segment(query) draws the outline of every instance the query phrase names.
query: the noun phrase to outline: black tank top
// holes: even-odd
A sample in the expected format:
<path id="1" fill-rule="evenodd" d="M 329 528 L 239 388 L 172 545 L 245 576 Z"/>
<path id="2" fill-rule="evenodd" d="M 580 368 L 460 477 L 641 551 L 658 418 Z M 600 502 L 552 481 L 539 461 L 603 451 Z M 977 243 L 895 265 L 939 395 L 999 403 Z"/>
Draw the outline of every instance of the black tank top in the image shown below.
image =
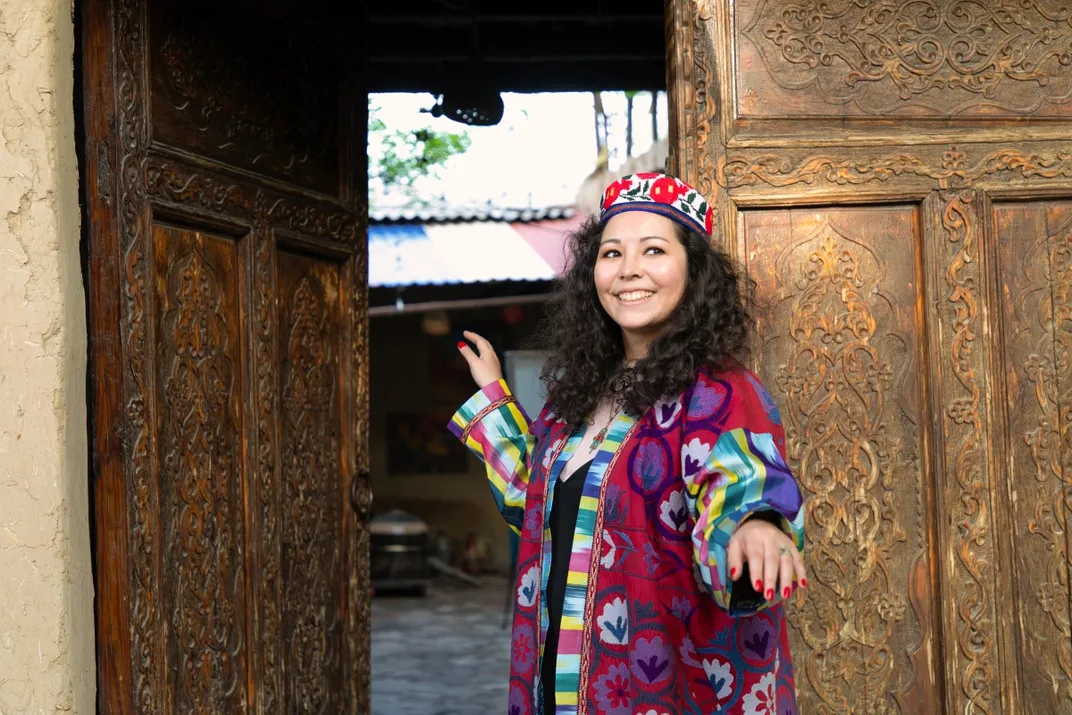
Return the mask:
<path id="1" fill-rule="evenodd" d="M 551 563 L 547 583 L 548 630 L 545 642 L 541 674 L 544 696 L 544 715 L 553 715 L 555 706 L 555 673 L 561 618 L 574 534 L 586 476 L 595 458 L 573 471 L 567 481 L 559 480 L 555 483 L 550 523 L 552 550 Z"/>

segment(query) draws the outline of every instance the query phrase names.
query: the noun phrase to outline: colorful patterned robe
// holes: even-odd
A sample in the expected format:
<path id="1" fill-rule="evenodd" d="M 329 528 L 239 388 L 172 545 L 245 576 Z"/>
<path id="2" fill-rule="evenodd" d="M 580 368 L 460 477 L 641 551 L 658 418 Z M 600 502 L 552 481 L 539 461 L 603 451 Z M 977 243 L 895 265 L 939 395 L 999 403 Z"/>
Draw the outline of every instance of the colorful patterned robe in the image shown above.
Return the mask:
<path id="1" fill-rule="evenodd" d="M 685 394 L 656 404 L 639 419 L 624 415 L 615 420 L 586 478 L 569 565 L 556 666 L 556 715 L 796 715 L 794 679 L 782 605 L 759 598 L 750 584 L 729 581 L 725 550 L 738 524 L 759 512 L 777 522 L 803 548 L 802 495 L 784 459 L 784 434 L 776 405 L 755 376 L 738 363 L 722 371 L 702 370 Z M 551 557 L 549 522 L 554 484 L 582 437 L 545 409 L 532 424 L 502 380 L 475 394 L 454 416 L 450 429 L 485 462 L 494 497 L 506 521 L 520 536 L 512 643 L 509 715 L 541 715 L 540 660 L 548 622 L 545 594 Z"/>

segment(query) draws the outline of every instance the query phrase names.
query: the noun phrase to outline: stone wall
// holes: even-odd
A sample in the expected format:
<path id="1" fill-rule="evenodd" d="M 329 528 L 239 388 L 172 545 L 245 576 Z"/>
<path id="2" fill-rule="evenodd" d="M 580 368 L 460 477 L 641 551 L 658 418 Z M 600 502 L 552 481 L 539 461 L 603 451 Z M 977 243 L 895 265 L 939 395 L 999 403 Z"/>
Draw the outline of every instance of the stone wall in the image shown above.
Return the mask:
<path id="1" fill-rule="evenodd" d="M 86 324 L 79 251 L 79 218 L 74 117 L 74 35 L 71 0 L 1 0 L 0 5 L 0 713 L 93 713 L 95 683 L 92 580 L 90 560 L 86 399 Z"/>

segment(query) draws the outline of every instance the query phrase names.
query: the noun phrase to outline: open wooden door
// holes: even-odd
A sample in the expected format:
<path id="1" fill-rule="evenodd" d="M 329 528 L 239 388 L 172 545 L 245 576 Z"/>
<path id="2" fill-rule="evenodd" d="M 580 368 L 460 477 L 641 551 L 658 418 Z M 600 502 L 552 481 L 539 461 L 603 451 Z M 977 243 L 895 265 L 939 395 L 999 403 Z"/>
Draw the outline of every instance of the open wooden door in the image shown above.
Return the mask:
<path id="1" fill-rule="evenodd" d="M 702 190 L 718 207 L 720 238 L 758 281 L 760 342 L 756 365 L 782 407 L 791 457 L 806 494 L 810 583 L 790 607 L 800 712 L 808 715 L 958 713 L 1072 713 L 1072 649 L 1069 590 L 1072 488 L 1072 19 L 1067 4 L 1051 0 L 874 0 L 669 0 L 667 28 L 675 172 Z"/>
<path id="2" fill-rule="evenodd" d="M 319 4 L 191 0 L 82 0 L 87 222 L 88 226 L 92 426 L 100 710 L 104 713 L 368 713 L 367 412 L 365 101 L 360 71 L 363 33 L 353 2 L 321 15 Z"/>

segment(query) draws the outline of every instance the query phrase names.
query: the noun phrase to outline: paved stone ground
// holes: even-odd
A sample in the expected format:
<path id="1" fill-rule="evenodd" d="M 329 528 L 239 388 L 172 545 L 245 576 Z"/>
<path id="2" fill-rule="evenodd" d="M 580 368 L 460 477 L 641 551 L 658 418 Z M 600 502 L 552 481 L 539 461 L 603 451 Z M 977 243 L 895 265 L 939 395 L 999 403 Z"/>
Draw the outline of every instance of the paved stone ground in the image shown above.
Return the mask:
<path id="1" fill-rule="evenodd" d="M 510 631 L 502 628 L 507 586 L 505 580 L 491 580 L 482 588 L 439 586 L 430 591 L 426 599 L 377 596 L 372 605 L 372 715 L 505 715 L 508 690 Z"/>

